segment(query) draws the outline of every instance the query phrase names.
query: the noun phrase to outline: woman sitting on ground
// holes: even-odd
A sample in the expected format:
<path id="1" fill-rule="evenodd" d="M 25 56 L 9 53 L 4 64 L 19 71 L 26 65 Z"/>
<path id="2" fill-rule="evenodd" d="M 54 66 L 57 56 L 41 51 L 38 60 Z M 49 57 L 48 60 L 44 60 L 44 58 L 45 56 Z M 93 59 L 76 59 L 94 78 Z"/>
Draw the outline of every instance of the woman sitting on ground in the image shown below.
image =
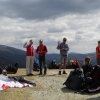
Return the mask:
<path id="1" fill-rule="evenodd" d="M 84 75 L 85 79 L 87 75 L 87 72 L 91 74 L 93 67 L 92 66 L 90 57 L 86 57 L 84 61 L 84 63 L 82 67 Z"/>

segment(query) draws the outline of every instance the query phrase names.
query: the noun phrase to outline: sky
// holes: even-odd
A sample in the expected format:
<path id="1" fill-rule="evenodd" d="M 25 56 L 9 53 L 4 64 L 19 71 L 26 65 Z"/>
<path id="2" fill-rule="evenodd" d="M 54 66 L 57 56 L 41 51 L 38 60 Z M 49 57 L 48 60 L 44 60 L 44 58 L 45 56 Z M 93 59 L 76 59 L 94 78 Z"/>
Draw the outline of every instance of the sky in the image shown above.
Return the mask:
<path id="1" fill-rule="evenodd" d="M 75 52 L 84 54 L 87 53 L 95 52 L 95 49 L 97 45 L 98 40 L 100 40 L 100 0 L 0 0 L 0 44 L 13 47 L 19 49 L 24 50 L 26 49 L 22 47 L 25 42 L 29 42 L 30 38 L 34 40 L 34 48 L 36 49 L 39 44 L 39 39 L 43 39 L 44 44 L 48 47 L 48 53 L 59 53 L 59 50 L 56 49 L 58 41 L 62 42 L 64 37 L 68 38 L 67 39 L 67 43 L 70 49 L 69 52 Z"/>

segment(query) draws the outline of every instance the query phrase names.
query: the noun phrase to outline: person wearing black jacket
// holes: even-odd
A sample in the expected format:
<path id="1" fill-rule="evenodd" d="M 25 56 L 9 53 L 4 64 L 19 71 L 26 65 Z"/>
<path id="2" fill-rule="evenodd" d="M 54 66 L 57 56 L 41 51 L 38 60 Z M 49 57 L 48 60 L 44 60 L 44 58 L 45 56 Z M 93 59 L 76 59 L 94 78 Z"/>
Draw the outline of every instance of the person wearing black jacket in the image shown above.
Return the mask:
<path id="1" fill-rule="evenodd" d="M 46 58 L 46 54 L 48 51 L 47 46 L 43 44 L 43 40 L 41 40 L 43 39 L 39 40 L 39 46 L 37 48 L 36 52 L 39 56 L 39 59 L 40 71 L 39 75 L 42 75 L 43 74 L 42 71 L 42 62 L 44 66 L 44 74 L 45 76 L 47 73 L 47 69 Z"/>
<path id="2" fill-rule="evenodd" d="M 88 72 L 89 73 L 91 74 L 93 68 L 91 62 L 91 58 L 89 56 L 85 58 L 84 63 L 82 67 L 84 75 L 85 78 Z"/>

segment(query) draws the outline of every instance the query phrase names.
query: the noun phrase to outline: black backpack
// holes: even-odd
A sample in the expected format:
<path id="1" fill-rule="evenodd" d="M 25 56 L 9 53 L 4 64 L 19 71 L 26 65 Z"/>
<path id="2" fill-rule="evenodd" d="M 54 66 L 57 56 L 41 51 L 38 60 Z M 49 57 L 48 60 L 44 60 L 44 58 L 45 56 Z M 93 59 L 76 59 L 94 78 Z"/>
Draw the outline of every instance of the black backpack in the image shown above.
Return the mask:
<path id="1" fill-rule="evenodd" d="M 67 87 L 67 88 L 75 90 L 79 90 L 81 87 L 81 85 L 84 79 L 84 77 L 83 72 L 79 69 L 81 68 L 78 68 L 74 70 L 70 72 L 70 73 L 67 79 L 63 84 L 64 85 L 68 86 Z"/>
<path id="2" fill-rule="evenodd" d="M 13 74 L 17 73 L 18 67 L 18 62 L 16 62 L 15 65 L 9 65 L 5 67 L 7 68 L 5 68 L 8 74 Z"/>

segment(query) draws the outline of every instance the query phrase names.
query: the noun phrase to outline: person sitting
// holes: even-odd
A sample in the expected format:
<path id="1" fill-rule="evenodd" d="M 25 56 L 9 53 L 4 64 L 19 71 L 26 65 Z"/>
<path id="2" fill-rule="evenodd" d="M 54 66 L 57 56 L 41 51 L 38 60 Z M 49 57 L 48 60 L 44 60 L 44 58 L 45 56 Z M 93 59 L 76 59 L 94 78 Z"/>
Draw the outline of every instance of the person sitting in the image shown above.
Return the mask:
<path id="1" fill-rule="evenodd" d="M 91 74 L 93 68 L 91 62 L 91 58 L 88 56 L 87 56 L 84 61 L 84 63 L 82 67 L 84 75 L 84 78 L 86 78 L 88 72 L 89 73 Z"/>

